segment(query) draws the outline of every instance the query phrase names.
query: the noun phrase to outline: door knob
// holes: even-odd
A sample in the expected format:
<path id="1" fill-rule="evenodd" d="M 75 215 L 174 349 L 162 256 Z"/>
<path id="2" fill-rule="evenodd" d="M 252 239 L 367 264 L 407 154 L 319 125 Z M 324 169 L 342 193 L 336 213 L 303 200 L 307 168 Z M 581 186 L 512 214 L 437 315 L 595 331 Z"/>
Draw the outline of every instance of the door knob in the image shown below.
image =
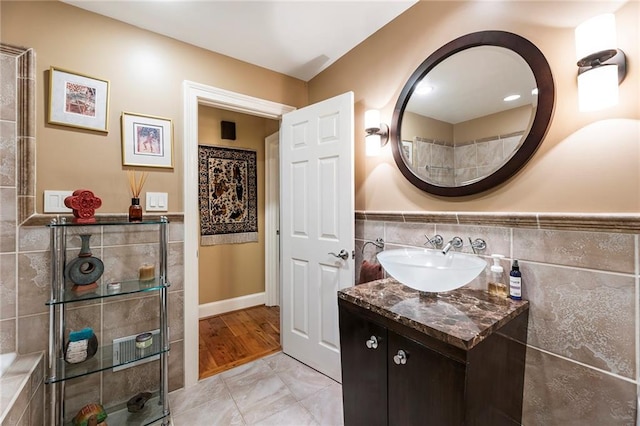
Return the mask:
<path id="1" fill-rule="evenodd" d="M 377 336 L 372 335 L 366 342 L 366 346 L 370 349 L 377 349 L 378 345 L 378 341 L 376 337 Z"/>
<path id="2" fill-rule="evenodd" d="M 349 256 L 348 252 L 344 249 L 342 249 L 338 254 L 331 252 L 327 254 L 329 254 L 341 259 L 346 260 L 347 260 Z"/>
<path id="3" fill-rule="evenodd" d="M 398 365 L 402 365 L 406 364 L 407 360 L 407 354 L 402 350 L 398 350 L 397 354 L 393 357 L 394 363 Z"/>

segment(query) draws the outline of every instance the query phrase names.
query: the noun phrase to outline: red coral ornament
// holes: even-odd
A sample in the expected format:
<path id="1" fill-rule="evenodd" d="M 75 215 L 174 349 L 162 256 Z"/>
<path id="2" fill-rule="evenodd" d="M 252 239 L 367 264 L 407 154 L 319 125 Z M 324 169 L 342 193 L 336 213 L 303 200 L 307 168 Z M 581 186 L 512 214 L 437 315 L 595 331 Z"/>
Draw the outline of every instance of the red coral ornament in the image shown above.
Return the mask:
<path id="1" fill-rule="evenodd" d="M 84 189 L 80 189 L 73 192 L 71 196 L 65 198 L 64 202 L 65 206 L 73 210 L 74 219 L 72 220 L 76 223 L 95 223 L 96 221 L 94 216 L 97 208 L 101 207 L 102 202 L 101 199 L 94 195 L 92 191 Z"/>

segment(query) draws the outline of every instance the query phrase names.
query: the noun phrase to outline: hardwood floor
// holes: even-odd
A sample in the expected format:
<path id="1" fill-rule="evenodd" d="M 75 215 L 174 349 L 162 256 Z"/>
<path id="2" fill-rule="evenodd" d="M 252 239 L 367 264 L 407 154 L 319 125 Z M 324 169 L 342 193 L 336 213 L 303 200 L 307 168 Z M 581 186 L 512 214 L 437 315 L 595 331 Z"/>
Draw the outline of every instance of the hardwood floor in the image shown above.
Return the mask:
<path id="1" fill-rule="evenodd" d="M 279 322 L 280 314 L 279 307 L 269 307 L 263 305 L 201 319 L 199 323 L 199 378 L 202 379 L 234 367 L 257 359 L 281 350 Z"/>

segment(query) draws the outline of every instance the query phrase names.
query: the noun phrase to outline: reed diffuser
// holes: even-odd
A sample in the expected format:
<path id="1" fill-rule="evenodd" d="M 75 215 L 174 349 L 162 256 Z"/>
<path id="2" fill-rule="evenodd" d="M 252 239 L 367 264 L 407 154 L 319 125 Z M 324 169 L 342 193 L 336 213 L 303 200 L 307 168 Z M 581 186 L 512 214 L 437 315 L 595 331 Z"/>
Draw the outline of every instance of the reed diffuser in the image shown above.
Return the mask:
<path id="1" fill-rule="evenodd" d="M 136 177 L 136 171 L 127 171 L 128 179 L 132 197 L 131 202 L 129 209 L 129 214 L 128 218 L 129 222 L 138 222 L 142 221 L 142 208 L 140 205 L 140 195 L 143 187 L 146 181 L 148 173 L 143 171 L 140 176 Z"/>

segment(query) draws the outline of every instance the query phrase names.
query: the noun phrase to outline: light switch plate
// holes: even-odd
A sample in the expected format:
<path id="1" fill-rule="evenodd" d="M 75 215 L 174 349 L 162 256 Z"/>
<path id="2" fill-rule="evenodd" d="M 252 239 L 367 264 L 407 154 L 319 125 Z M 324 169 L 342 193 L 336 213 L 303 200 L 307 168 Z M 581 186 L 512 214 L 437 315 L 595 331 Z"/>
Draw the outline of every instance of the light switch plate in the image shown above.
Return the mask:
<path id="1" fill-rule="evenodd" d="M 164 212 L 168 211 L 168 193 L 160 192 L 146 192 L 146 211 L 160 211 Z"/>
<path id="2" fill-rule="evenodd" d="M 69 196 L 73 195 L 73 191 L 53 190 L 44 190 L 44 213 L 69 213 L 73 211 L 64 205 L 64 199 Z"/>

